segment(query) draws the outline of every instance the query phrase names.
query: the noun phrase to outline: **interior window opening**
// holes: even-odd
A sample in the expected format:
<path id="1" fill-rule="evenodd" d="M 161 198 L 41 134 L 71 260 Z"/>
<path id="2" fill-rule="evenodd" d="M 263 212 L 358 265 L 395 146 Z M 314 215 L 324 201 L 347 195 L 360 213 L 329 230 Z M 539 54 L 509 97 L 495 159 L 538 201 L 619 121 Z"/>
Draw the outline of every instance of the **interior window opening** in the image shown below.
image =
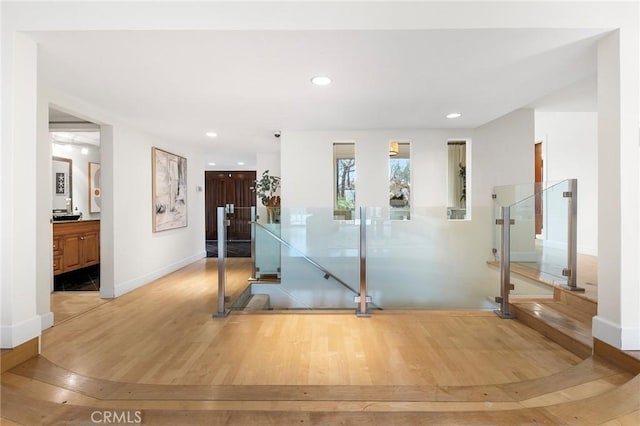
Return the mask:
<path id="1" fill-rule="evenodd" d="M 448 149 L 448 192 L 447 218 L 450 220 L 464 220 L 468 218 L 467 199 L 468 186 L 467 177 L 467 141 L 447 141 Z"/>
<path id="2" fill-rule="evenodd" d="M 355 143 L 334 143 L 333 148 L 334 156 L 334 220 L 351 220 L 355 218 L 356 188 L 356 172 Z"/>
<path id="3" fill-rule="evenodd" d="M 405 142 L 391 141 L 389 144 L 389 194 L 390 216 L 390 220 L 409 220 L 411 217 L 410 213 L 411 207 L 411 173 L 410 142 Z"/>

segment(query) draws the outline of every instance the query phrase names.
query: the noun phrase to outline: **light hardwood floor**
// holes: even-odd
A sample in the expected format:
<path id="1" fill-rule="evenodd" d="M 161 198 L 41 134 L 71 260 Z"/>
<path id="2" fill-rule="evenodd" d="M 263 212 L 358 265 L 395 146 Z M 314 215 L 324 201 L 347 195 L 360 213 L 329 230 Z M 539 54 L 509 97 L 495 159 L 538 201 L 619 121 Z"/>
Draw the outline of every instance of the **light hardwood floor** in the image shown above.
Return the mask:
<path id="1" fill-rule="evenodd" d="M 68 320 L 42 333 L 42 355 L 2 375 L 2 417 L 23 424 L 54 424 L 60 420 L 86 422 L 95 409 L 143 410 L 145 424 L 428 424 L 602 424 L 628 424 L 638 419 L 640 376 L 635 377 L 599 359 L 580 359 L 516 320 L 503 320 L 488 312 L 382 311 L 369 318 L 358 318 L 352 312 L 292 313 L 233 313 L 225 319 L 211 318 L 216 306 L 217 259 L 203 259 L 155 282 Z M 246 287 L 249 272 L 247 259 L 231 259 L 227 280 L 232 299 Z"/>

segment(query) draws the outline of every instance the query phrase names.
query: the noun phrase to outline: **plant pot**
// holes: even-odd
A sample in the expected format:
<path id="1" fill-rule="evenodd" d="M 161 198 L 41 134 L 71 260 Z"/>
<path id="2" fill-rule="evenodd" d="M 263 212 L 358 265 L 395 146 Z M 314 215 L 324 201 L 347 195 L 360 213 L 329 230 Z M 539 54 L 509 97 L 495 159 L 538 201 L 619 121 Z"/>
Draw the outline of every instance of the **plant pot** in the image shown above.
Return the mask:
<path id="1" fill-rule="evenodd" d="M 280 207 L 266 207 L 267 215 L 267 223 L 279 223 L 280 221 Z"/>

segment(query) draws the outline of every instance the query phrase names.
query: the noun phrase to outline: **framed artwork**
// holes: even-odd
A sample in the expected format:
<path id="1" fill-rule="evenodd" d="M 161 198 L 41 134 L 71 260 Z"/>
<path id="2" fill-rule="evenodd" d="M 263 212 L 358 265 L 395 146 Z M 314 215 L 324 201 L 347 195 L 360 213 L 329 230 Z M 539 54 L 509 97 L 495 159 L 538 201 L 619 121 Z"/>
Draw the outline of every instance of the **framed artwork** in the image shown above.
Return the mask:
<path id="1" fill-rule="evenodd" d="M 72 187 L 72 160 L 65 158 L 53 156 L 52 159 L 52 181 L 53 185 L 52 192 L 52 211 L 57 212 L 71 212 L 73 209 L 73 203 L 72 196 L 73 192 Z"/>
<path id="2" fill-rule="evenodd" d="M 187 159 L 160 149 L 152 147 L 152 185 L 153 207 L 153 233 L 187 226 Z"/>
<path id="3" fill-rule="evenodd" d="M 62 172 L 56 172 L 55 175 L 55 191 L 56 195 L 67 195 L 66 184 L 66 173 Z"/>
<path id="4" fill-rule="evenodd" d="M 89 213 L 97 213 L 101 211 L 100 186 L 101 176 L 100 167 L 100 163 L 95 163 L 89 162 L 88 165 L 89 187 Z"/>

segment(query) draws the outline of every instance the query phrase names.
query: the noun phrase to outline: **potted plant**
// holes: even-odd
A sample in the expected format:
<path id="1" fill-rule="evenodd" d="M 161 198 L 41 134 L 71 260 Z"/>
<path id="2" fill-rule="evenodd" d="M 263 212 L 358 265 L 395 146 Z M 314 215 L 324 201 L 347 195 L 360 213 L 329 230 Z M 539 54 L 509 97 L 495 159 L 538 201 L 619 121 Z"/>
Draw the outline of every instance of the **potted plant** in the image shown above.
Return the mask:
<path id="1" fill-rule="evenodd" d="M 275 195 L 280 187 L 280 177 L 269 175 L 269 170 L 264 170 L 260 179 L 256 181 L 256 194 L 267 210 L 267 218 L 269 223 L 277 222 L 279 218 L 280 202 L 281 201 L 279 196 Z"/>

